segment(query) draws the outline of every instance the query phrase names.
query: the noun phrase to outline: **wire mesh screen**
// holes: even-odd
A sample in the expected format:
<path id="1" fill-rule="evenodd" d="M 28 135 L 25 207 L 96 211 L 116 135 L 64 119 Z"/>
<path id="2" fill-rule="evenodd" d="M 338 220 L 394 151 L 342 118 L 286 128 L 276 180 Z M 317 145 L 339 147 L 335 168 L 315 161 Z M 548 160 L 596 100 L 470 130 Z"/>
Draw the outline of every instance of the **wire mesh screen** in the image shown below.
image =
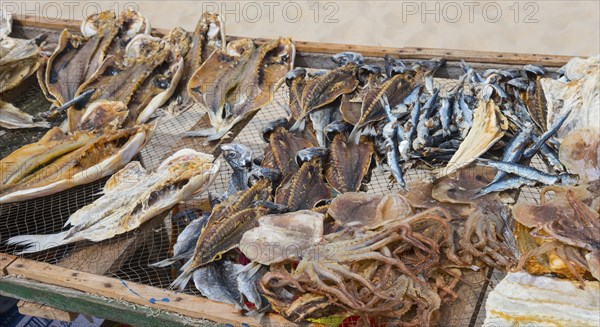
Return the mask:
<path id="1" fill-rule="evenodd" d="M 166 289 L 177 274 L 177 267 L 154 268 L 147 265 L 169 257 L 177 232 L 186 225 L 172 220 L 170 213 L 155 218 L 137 230 L 99 243 L 81 242 L 28 255 L 24 257 L 80 270 L 116 277 L 124 281 L 136 282 Z M 14 253 L 17 248 L 7 245 L 3 242 L 9 237 L 26 234 L 48 234 L 60 232 L 69 216 L 82 207 L 98 198 L 102 188 L 108 177 L 90 184 L 74 188 L 51 196 L 24 202 L 0 205 L 0 252 Z M 176 117 L 159 111 L 155 117 L 159 122 L 151 140 L 136 158 L 149 170 L 156 168 L 179 140 L 181 133 L 190 129 L 205 113 L 201 106 L 195 105 Z M 482 302 L 490 286 L 494 286 L 502 275 L 490 271 L 487 276 L 480 272 L 466 278 L 460 290 L 461 298 L 443 312 L 453 312 L 453 318 L 446 321 L 446 325 L 481 325 L 484 317 Z M 288 89 L 284 86 L 278 90 L 272 102 L 261 110 L 235 138 L 234 142 L 249 146 L 256 156 L 261 155 L 266 144 L 262 139 L 260 131 L 267 123 L 286 115 L 284 106 L 288 101 Z M 17 148 L 40 138 L 44 134 L 43 130 L 9 131 L 0 138 L 0 157 L 4 157 Z M 19 96 L 12 95 L 10 99 L 15 105 L 32 114 L 49 106 L 35 83 L 31 83 Z M 391 184 L 387 167 L 375 168 L 367 191 L 375 195 L 398 191 L 397 186 Z M 232 170 L 224 163 L 221 172 L 208 191 L 221 194 L 226 190 Z M 534 188 L 524 188 L 520 193 L 520 200 L 536 203 L 539 192 Z M 405 174 L 407 182 L 423 178 L 427 175 L 426 171 L 412 169 Z M 456 85 L 456 80 L 436 79 L 437 87 L 448 90 Z M 186 293 L 200 295 L 192 286 L 187 286 Z M 540 160 L 536 159 L 533 166 L 543 166 Z"/>

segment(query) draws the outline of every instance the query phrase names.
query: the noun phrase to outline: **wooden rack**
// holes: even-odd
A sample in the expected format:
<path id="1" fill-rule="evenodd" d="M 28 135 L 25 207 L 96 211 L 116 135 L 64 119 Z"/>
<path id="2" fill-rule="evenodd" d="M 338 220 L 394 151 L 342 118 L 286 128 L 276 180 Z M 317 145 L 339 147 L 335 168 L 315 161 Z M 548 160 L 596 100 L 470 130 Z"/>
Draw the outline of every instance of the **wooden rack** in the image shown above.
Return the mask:
<path id="1" fill-rule="evenodd" d="M 119 267 L 134 250 L 135 241 L 148 236 L 153 227 L 162 221 L 165 216 L 155 218 L 133 233 L 107 245 L 91 244 L 55 265 L 21 258 L 8 254 L 0 253 L 0 294 L 21 299 L 19 308 L 22 313 L 61 320 L 72 320 L 79 313 L 141 326 L 213 325 L 214 322 L 232 324 L 237 326 L 250 325 L 293 326 L 294 324 L 275 314 L 265 315 L 261 321 L 240 315 L 231 305 L 214 302 L 203 298 L 104 276 L 108 272 Z M 463 73 L 458 62 L 465 59 L 474 69 L 515 67 L 533 63 L 555 69 L 565 64 L 571 57 L 563 56 L 420 48 L 391 48 L 296 41 L 298 66 L 317 68 L 333 68 L 333 63 L 329 58 L 330 54 L 345 51 L 361 52 L 369 63 L 381 63 L 385 54 L 408 61 L 436 58 L 444 58 L 448 61 L 447 65 L 436 73 L 436 77 L 455 78 Z M 52 40 L 64 29 L 78 30 L 81 22 L 55 20 L 47 22 L 34 16 L 16 16 L 14 22 L 14 35 L 30 38 L 42 32 L 48 32 Z M 197 150 L 218 155 L 220 141 L 203 144 L 191 139 L 183 139 L 173 147 L 172 152 L 184 147 L 191 147 Z M 90 258 L 105 251 L 118 254 L 117 259 L 104 262 L 95 257 L 93 266 Z M 206 116 L 191 129 L 198 129 L 208 126 L 208 120 Z M 232 139 L 252 117 L 234 128 Z M 166 33 L 161 29 L 154 29 L 155 34 Z M 160 299 L 152 303 L 147 299 Z"/>

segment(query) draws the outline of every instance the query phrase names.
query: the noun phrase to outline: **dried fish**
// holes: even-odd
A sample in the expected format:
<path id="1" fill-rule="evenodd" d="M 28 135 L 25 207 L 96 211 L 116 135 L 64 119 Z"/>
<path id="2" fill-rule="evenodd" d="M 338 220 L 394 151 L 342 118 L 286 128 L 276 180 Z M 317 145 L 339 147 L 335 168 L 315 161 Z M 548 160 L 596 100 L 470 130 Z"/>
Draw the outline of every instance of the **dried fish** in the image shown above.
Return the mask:
<path id="1" fill-rule="evenodd" d="M 579 179 L 577 175 L 563 173 L 559 175 L 550 175 L 532 167 L 514 163 L 507 163 L 499 161 L 479 159 L 483 164 L 513 174 L 532 180 L 535 180 L 547 185 L 553 185 L 557 184 L 568 185 L 575 185 Z"/>
<path id="2" fill-rule="evenodd" d="M 257 47 L 252 40 L 245 39 L 229 43 L 227 53 L 220 51 L 214 52 L 194 74 L 188 84 L 188 90 L 197 102 L 207 107 L 212 127 L 207 130 L 185 133 L 187 137 L 206 136 L 208 141 L 218 139 L 225 135 L 235 124 L 271 101 L 277 84 L 293 66 L 295 53 L 295 47 L 291 40 L 280 38 Z"/>
<path id="3" fill-rule="evenodd" d="M 87 139 L 88 132 L 80 132 L 81 137 L 76 133 L 72 139 L 68 136 L 64 136 L 60 130 L 56 129 L 50 130 L 45 138 L 36 143 L 23 147 L 1 161 L 8 165 L 17 165 L 24 159 L 23 155 L 31 151 L 38 157 L 44 159 L 42 162 L 29 160 L 25 170 L 18 170 L 16 175 L 12 174 L 13 184 L 4 184 L 0 192 L 0 203 L 4 203 L 27 200 L 56 193 L 78 185 L 86 184 L 112 174 L 125 165 L 139 152 L 148 141 L 155 126 L 144 125 L 133 128 L 108 131 L 99 136 Z M 48 152 L 45 146 L 50 142 L 62 143 L 61 138 L 65 138 L 71 142 L 63 146 L 59 145 L 58 150 Z M 53 160 L 51 165 L 45 165 L 43 165 Z"/>
<path id="4" fill-rule="evenodd" d="M 329 199 L 334 195 L 331 189 L 324 181 L 324 177 L 322 173 L 322 166 L 321 162 L 317 157 L 310 161 L 303 164 L 297 172 L 293 175 L 289 181 L 281 186 L 277 190 L 275 197 L 275 203 L 281 205 L 285 206 L 287 210 L 292 211 L 312 209 L 318 202 Z"/>
<path id="5" fill-rule="evenodd" d="M 211 184 L 219 169 L 219 162 L 214 160 L 213 156 L 188 149 L 184 149 L 177 152 L 162 162 L 155 172 L 148 172 L 142 168 L 139 162 L 132 162 L 111 177 L 104 188 L 104 194 L 94 202 L 80 209 L 68 218 L 66 225 L 72 226 L 66 231 L 49 235 L 22 235 L 10 238 L 7 243 L 29 246 L 18 253 L 29 253 L 36 252 L 62 245 L 85 240 L 98 242 L 135 229 L 148 220 L 169 209 L 179 202 L 205 189 Z"/>
<path id="6" fill-rule="evenodd" d="M 330 185 L 339 193 L 352 192 L 358 191 L 361 187 L 365 178 L 371 168 L 373 155 L 375 151 L 373 142 L 365 138 L 359 144 L 355 144 L 347 140 L 345 134 L 337 134 L 334 138 L 330 146 L 331 151 L 329 159 L 329 165 L 325 172 L 325 176 Z"/>
<path id="7" fill-rule="evenodd" d="M 464 140 L 445 168 L 437 170 L 435 177 L 439 179 L 452 173 L 463 167 L 467 166 L 478 158 L 503 137 L 505 131 L 508 127 L 508 123 L 506 117 L 501 113 L 500 109 L 492 99 L 486 102 L 481 101 L 479 106 L 475 111 L 473 126 Z"/>
<path id="8" fill-rule="evenodd" d="M 7 129 L 35 128 L 50 128 L 50 124 L 45 121 L 34 121 L 34 117 L 20 110 L 11 104 L 0 100 L 0 127 Z"/>
<path id="9" fill-rule="evenodd" d="M 223 254 L 238 246 L 243 234 L 254 227 L 258 224 L 257 219 L 267 213 L 267 209 L 263 207 L 251 207 L 255 202 L 269 200 L 271 189 L 269 181 L 264 179 L 247 190 L 239 192 L 217 205 L 213 210 L 206 226 L 197 241 L 193 257 L 182 267 L 182 273 L 171 285 L 172 288 L 184 289 L 195 270 L 212 262 L 220 260 Z"/>

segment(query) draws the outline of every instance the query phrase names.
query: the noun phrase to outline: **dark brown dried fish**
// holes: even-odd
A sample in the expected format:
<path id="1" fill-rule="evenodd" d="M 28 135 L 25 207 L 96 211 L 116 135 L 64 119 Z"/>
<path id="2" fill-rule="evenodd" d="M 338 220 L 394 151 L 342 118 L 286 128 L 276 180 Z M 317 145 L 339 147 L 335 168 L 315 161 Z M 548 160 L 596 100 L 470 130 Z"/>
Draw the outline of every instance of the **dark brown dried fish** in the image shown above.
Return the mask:
<path id="1" fill-rule="evenodd" d="M 373 140 L 364 138 L 357 144 L 348 141 L 344 134 L 336 134 L 330 147 L 329 165 L 325 173 L 327 180 L 332 187 L 340 193 L 351 192 L 357 192 L 361 187 L 364 179 L 367 175 L 371 167 L 373 157 L 375 150 Z"/>
<path id="2" fill-rule="evenodd" d="M 270 134 L 269 141 L 269 148 L 275 163 L 275 167 L 281 172 L 283 178 L 286 179 L 295 173 L 299 168 L 295 158 L 298 151 L 315 146 L 304 138 L 300 137 L 284 128 L 280 127 Z"/>
<path id="3" fill-rule="evenodd" d="M 357 66 L 354 64 L 348 64 L 322 75 L 305 81 L 302 90 L 302 94 L 299 100 L 301 107 L 301 111 L 296 122 L 298 124 L 312 111 L 321 108 L 334 101 L 343 94 L 348 94 L 355 90 L 359 83 L 356 77 L 356 72 Z M 294 84 L 293 82 L 291 91 L 297 92 L 296 88 L 301 85 L 300 83 Z"/>
<path id="4" fill-rule="evenodd" d="M 200 236 L 196 244 L 194 255 L 182 268 L 182 273 L 171 285 L 172 288 L 176 288 L 183 289 L 187 284 L 193 273 L 196 269 L 212 262 L 220 259 L 223 254 L 232 249 L 237 247 L 244 233 L 258 225 L 257 219 L 268 212 L 267 208 L 259 207 L 253 207 L 253 203 L 259 201 L 265 201 L 269 200 L 271 192 L 270 182 L 266 180 L 261 180 L 249 189 L 236 193 L 236 195 L 220 204 L 215 207 L 206 226 L 202 231 Z"/>
<path id="5" fill-rule="evenodd" d="M 323 200 L 330 199 L 333 195 L 331 188 L 324 182 L 324 178 L 322 172 L 322 164 L 318 158 L 315 158 L 310 161 L 303 164 L 293 177 L 284 185 L 277 190 L 275 198 L 275 203 L 286 206 L 288 210 L 293 211 L 308 209 L 312 209 L 317 203 Z"/>

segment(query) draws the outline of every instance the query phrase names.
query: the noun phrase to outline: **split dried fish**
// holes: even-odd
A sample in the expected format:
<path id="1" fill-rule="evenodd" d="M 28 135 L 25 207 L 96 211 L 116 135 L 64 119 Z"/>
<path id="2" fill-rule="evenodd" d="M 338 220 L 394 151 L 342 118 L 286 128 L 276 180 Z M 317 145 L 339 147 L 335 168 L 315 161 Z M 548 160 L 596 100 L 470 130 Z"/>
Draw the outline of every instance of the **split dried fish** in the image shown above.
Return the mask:
<path id="1" fill-rule="evenodd" d="M 98 242 L 135 229 L 145 222 L 165 211 L 196 193 L 205 190 L 213 181 L 219 169 L 220 163 L 214 160 L 213 156 L 188 149 L 184 149 L 177 152 L 168 158 L 153 172 L 148 172 L 137 162 L 131 163 L 111 177 L 105 186 L 103 196 L 92 203 L 80 209 L 68 218 L 65 226 L 72 226 L 66 231 L 49 235 L 23 235 L 10 238 L 7 243 L 29 246 L 18 253 L 28 253 L 40 251 L 62 245 L 85 240 Z"/>
<path id="2" fill-rule="evenodd" d="M 329 157 L 329 165 L 325 172 L 325 176 L 330 185 L 339 193 L 352 192 L 357 192 L 361 187 L 366 176 L 371 168 L 372 160 L 375 151 L 373 142 L 367 139 L 357 144 L 348 141 L 343 134 L 339 134 L 334 137 L 332 144 L 330 145 L 331 153 Z"/>
<path id="3" fill-rule="evenodd" d="M 255 202 L 260 201 L 268 201 L 270 197 L 271 191 L 270 182 L 266 180 L 262 180 L 247 190 L 241 191 L 230 197 L 215 207 L 212 212 L 208 222 L 197 241 L 195 251 L 193 256 L 182 268 L 182 273 L 171 285 L 172 288 L 182 289 L 186 286 L 194 271 L 212 262 L 220 260 L 223 255 L 230 250 L 237 247 L 244 233 L 257 225 L 257 219 L 267 213 L 267 209 L 259 206 L 253 207 Z"/>
<path id="4" fill-rule="evenodd" d="M 274 90 L 280 81 L 293 66 L 295 54 L 295 47 L 290 38 L 280 38 L 257 47 L 252 40 L 246 39 L 235 41 L 228 44 L 227 52 L 219 51 L 214 52 L 194 74 L 188 84 L 188 91 L 196 101 L 207 107 L 212 128 L 202 131 L 188 132 L 186 136 L 206 136 L 209 141 L 221 138 L 236 124 L 271 101 L 274 95 Z"/>
<path id="5" fill-rule="evenodd" d="M 456 152 L 452 157 L 446 167 L 438 170 L 434 176 L 438 179 L 453 173 L 459 169 L 468 165 L 474 161 L 494 145 L 497 141 L 501 139 L 508 127 L 508 123 L 506 118 L 492 99 L 486 102 L 481 101 L 479 107 L 475 110 L 473 125 L 468 134 Z"/>

